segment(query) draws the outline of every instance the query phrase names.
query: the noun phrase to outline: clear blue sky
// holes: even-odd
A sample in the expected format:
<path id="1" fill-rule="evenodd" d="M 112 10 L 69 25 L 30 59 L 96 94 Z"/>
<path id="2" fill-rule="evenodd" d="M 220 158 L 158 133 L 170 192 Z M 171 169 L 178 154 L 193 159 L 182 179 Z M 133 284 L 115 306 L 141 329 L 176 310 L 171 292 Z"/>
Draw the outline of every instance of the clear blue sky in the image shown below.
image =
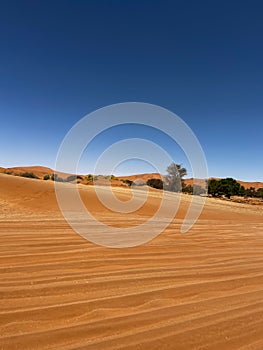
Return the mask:
<path id="1" fill-rule="evenodd" d="M 135 101 L 153 103 L 169 109 L 180 116 L 194 131 L 206 154 L 210 176 L 224 177 L 229 176 L 245 180 L 263 180 L 262 152 L 263 148 L 263 23 L 262 19 L 263 1 L 145 1 L 141 0 L 123 1 L 55 1 L 7 1 L 1 1 L 0 12 L 0 116 L 1 120 L 0 137 L 0 166 L 34 165 L 38 164 L 53 167 L 58 148 L 66 132 L 82 117 L 95 109 L 118 102 Z M 117 129 L 100 136 L 90 149 L 86 159 L 95 159 L 102 146 L 120 138 Z M 130 168 L 135 172 L 146 172 L 150 169 L 144 164 L 133 162 Z M 175 161 L 187 165 L 185 158 L 180 154 L 172 151 Z M 163 147 L 169 148 L 171 144 L 160 137 Z M 127 136 L 134 133 L 127 129 L 122 135 Z M 89 172 L 89 162 L 82 170 Z"/>

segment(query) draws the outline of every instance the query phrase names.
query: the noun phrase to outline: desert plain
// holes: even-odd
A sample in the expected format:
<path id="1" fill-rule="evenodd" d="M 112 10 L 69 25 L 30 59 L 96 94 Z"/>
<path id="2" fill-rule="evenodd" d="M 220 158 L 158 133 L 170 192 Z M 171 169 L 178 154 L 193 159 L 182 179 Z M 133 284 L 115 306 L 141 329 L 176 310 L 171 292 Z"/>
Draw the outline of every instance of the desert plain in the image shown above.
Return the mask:
<path id="1" fill-rule="evenodd" d="M 53 182 L 0 174 L 0 268 L 1 272 L 0 289 L 0 350 L 62 349 L 67 350 L 116 350 L 120 349 L 133 350 L 141 349 L 176 350 L 214 349 L 262 350 L 263 344 L 263 206 L 238 203 L 207 198 L 204 209 L 198 220 L 188 233 L 180 234 L 180 228 L 192 196 L 182 195 L 178 212 L 172 222 L 158 237 L 140 246 L 127 248 L 108 248 L 93 244 L 76 233 L 65 220 L 58 207 Z M 97 219 L 109 225 L 120 227 L 138 225 L 153 215 L 160 204 L 158 191 L 150 190 L 146 204 L 136 211 L 125 215 L 113 212 L 100 203 L 92 186 L 79 185 L 79 190 L 84 203 Z M 123 201 L 129 200 L 130 194 L 128 188 L 114 188 L 114 193 Z"/>

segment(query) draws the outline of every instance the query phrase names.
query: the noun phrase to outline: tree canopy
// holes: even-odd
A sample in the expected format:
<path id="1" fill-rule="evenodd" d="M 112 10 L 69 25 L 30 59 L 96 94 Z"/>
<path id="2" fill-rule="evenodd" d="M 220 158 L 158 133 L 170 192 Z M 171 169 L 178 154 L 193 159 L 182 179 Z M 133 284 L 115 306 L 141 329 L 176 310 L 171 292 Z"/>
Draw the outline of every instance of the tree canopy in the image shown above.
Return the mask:
<path id="1" fill-rule="evenodd" d="M 182 189 L 182 178 L 187 175 L 187 171 L 181 164 L 171 163 L 167 168 L 167 174 L 165 177 L 164 189 L 174 192 L 180 192 Z"/>

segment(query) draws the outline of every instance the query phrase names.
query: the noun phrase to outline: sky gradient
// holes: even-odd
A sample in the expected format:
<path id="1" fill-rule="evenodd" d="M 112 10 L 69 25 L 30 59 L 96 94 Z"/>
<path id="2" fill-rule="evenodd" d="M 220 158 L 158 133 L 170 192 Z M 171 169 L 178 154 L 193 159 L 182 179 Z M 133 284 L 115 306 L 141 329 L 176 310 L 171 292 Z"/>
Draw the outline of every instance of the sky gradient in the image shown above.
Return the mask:
<path id="1" fill-rule="evenodd" d="M 54 167 L 55 160 L 59 145 L 68 131 L 80 118 L 97 109 L 114 103 L 135 101 L 156 104 L 168 109 L 180 116 L 193 130 L 202 146 L 207 159 L 209 175 L 216 177 L 230 177 L 250 181 L 263 181 L 263 164 L 262 160 L 263 140 L 263 23 L 262 19 L 263 5 L 262 1 L 103 1 L 12 1 L 1 1 L 0 20 L 0 121 L 0 166 L 39 165 Z M 165 149 L 170 150 L 175 162 L 188 166 L 186 158 L 169 140 L 139 128 L 122 130 L 111 130 L 105 133 L 86 150 L 81 167 L 82 172 L 88 173 L 90 169 L 89 161 L 93 162 L 106 145 L 136 134 L 151 140 L 159 141 Z M 133 162 L 119 170 L 125 173 L 146 172 L 151 169 L 145 164 Z"/>

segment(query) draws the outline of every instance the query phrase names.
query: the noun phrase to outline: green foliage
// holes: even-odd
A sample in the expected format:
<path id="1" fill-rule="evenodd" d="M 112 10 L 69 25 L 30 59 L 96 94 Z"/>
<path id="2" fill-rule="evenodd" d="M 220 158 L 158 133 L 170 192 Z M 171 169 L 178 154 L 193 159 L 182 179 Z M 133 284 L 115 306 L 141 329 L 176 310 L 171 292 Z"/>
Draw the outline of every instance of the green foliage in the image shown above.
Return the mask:
<path id="1" fill-rule="evenodd" d="M 258 198 L 263 198 L 263 188 L 260 188 L 258 189 L 256 194 Z"/>
<path id="2" fill-rule="evenodd" d="M 43 176 L 43 180 L 49 180 L 50 179 L 50 175 L 48 174 L 46 174 Z"/>
<path id="3" fill-rule="evenodd" d="M 125 180 L 122 179 L 121 181 L 129 186 L 132 186 L 133 183 L 134 182 L 128 179 L 123 179 Z"/>
<path id="4" fill-rule="evenodd" d="M 94 176 L 92 174 L 88 174 L 86 177 L 86 179 L 88 182 L 92 182 L 94 180 Z"/>
<path id="5" fill-rule="evenodd" d="M 217 180 L 213 179 L 209 180 L 208 185 L 208 193 L 212 195 L 214 197 L 220 197 L 224 196 L 228 198 L 232 196 L 241 196 L 245 194 L 245 190 L 244 187 L 239 184 L 235 179 L 231 178 L 225 178 L 223 179 Z"/>
<path id="6" fill-rule="evenodd" d="M 183 183 L 182 181 L 182 192 L 185 193 L 189 194 L 193 194 L 193 186 L 189 184 L 190 185 L 185 185 L 184 181 Z"/>
<path id="7" fill-rule="evenodd" d="M 68 182 L 75 182 L 77 180 L 77 176 L 75 175 L 71 175 L 67 177 L 65 181 Z"/>
<path id="8" fill-rule="evenodd" d="M 259 198 L 263 198 L 263 188 L 259 188 L 257 191 L 254 187 L 251 187 L 247 189 L 245 189 L 245 187 L 240 185 L 237 181 L 231 178 L 224 178 L 226 179 L 217 180 L 213 179 L 209 180 L 208 185 L 208 193 L 214 197 L 220 197 L 224 196 L 228 198 L 232 196 L 241 196 Z"/>
<path id="9" fill-rule="evenodd" d="M 254 187 L 251 187 L 247 189 L 246 190 L 245 196 L 248 197 L 256 197 L 256 191 Z"/>
<path id="10" fill-rule="evenodd" d="M 259 198 L 263 198 L 263 188 L 259 188 L 257 191 L 257 197 Z"/>
<path id="11" fill-rule="evenodd" d="M 163 181 L 160 179 L 154 178 L 150 178 L 152 179 L 148 179 L 146 184 L 151 187 L 158 189 L 163 189 Z"/>
<path id="12" fill-rule="evenodd" d="M 212 179 L 208 181 L 208 194 L 210 194 L 214 197 L 218 197 L 219 195 L 219 181 L 214 179 Z"/>
<path id="13" fill-rule="evenodd" d="M 63 179 L 62 178 L 57 175 L 59 174 L 52 174 L 51 176 L 51 180 L 54 181 L 59 182 L 63 182 Z"/>
<path id="14" fill-rule="evenodd" d="M 234 195 L 239 195 L 240 188 L 241 186 L 237 181 L 232 178 L 227 178 L 219 180 L 220 184 L 220 193 L 228 198 L 229 198 Z"/>
<path id="15" fill-rule="evenodd" d="M 263 188 L 260 188 L 256 190 L 254 187 L 251 187 L 245 190 L 245 195 L 246 197 L 259 198 L 263 198 Z"/>
<path id="16" fill-rule="evenodd" d="M 207 193 L 206 188 L 202 187 L 204 186 L 198 185 L 194 185 L 193 188 L 193 194 L 196 195 L 200 195 L 205 194 Z"/>
<path id="17" fill-rule="evenodd" d="M 193 186 L 189 184 L 190 185 L 185 185 L 183 181 L 182 186 L 182 192 L 184 193 L 196 195 L 206 194 L 207 193 L 206 188 L 203 187 L 199 185 L 193 185 Z"/>
<path id="18" fill-rule="evenodd" d="M 240 196 L 245 196 L 246 194 L 246 190 L 244 186 L 240 186 L 239 195 Z"/>
<path id="19" fill-rule="evenodd" d="M 23 172 L 25 173 L 21 173 L 20 176 L 29 178 L 38 179 L 40 178 L 38 177 L 32 172 Z"/>

